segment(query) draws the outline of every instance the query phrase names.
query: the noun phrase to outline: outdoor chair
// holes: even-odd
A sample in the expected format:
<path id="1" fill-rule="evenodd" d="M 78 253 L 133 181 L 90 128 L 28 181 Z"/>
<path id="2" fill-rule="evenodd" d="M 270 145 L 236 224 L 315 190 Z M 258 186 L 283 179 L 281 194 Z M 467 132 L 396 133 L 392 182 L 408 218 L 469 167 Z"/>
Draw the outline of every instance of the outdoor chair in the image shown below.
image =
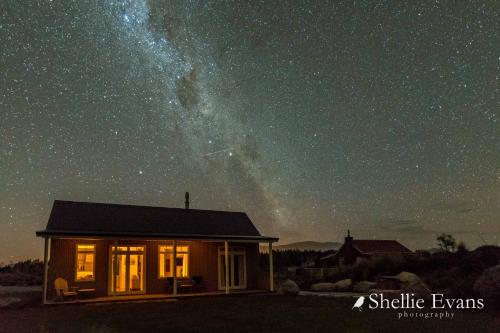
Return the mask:
<path id="1" fill-rule="evenodd" d="M 193 289 L 194 283 L 192 279 L 188 278 L 182 278 L 178 279 L 178 288 L 180 293 L 189 293 L 193 291 Z"/>
<path id="2" fill-rule="evenodd" d="M 58 299 L 63 301 L 67 298 L 72 298 L 77 299 L 78 295 L 77 291 L 78 287 L 68 287 L 68 281 L 60 277 L 57 277 L 54 282 L 54 286 L 56 293 L 56 295 Z"/>
<path id="3" fill-rule="evenodd" d="M 178 293 L 183 293 L 198 292 L 204 290 L 204 285 L 201 276 L 193 276 L 193 278 L 177 278 L 177 289 Z M 166 280 L 166 284 L 167 292 L 172 293 L 173 291 L 173 278 L 169 276 Z"/>

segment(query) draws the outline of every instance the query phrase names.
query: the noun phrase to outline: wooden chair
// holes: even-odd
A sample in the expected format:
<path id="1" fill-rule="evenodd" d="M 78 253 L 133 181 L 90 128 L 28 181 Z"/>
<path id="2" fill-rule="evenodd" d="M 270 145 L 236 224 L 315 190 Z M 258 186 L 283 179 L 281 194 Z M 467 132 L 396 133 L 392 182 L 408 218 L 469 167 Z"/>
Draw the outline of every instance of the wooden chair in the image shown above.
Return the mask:
<path id="1" fill-rule="evenodd" d="M 177 292 L 180 294 L 193 292 L 196 284 L 194 280 L 189 278 L 184 278 L 180 277 L 178 278 L 177 279 Z M 167 292 L 172 293 L 173 291 L 173 278 L 169 276 L 166 280 L 166 282 Z"/>
<path id="2" fill-rule="evenodd" d="M 188 278 L 182 278 L 178 279 L 178 289 L 180 293 L 189 293 L 193 291 L 193 289 L 194 283 L 192 279 Z"/>
<path id="3" fill-rule="evenodd" d="M 60 300 L 64 300 L 67 298 L 71 298 L 77 299 L 78 295 L 77 291 L 78 287 L 73 287 L 69 288 L 68 286 L 68 282 L 64 279 L 60 277 L 59 277 L 54 280 L 54 286 L 56 293 L 57 298 Z"/>

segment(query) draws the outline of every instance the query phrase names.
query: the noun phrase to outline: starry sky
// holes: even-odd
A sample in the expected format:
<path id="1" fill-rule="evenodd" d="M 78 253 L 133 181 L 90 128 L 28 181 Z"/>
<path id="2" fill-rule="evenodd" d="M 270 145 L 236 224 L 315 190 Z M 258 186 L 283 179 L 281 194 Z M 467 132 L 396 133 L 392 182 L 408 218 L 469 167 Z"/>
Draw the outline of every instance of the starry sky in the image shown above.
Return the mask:
<path id="1" fill-rule="evenodd" d="M 35 238 L 35 231 L 44 228 L 54 199 L 183 207 L 185 190 L 191 193 L 191 208 L 246 211 L 263 234 L 281 237 L 281 243 L 306 240 L 341 241 L 349 228 L 354 238 L 397 239 L 412 249 L 435 247 L 435 237 L 445 231 L 472 247 L 487 243 L 498 244 L 500 233 L 500 4 L 496 1 L 447 3 L 443 1 L 365 1 L 345 2 L 323 1 L 146 1 L 142 0 L 84 1 L 6 1 L 0 1 L 0 262 L 42 256 L 42 241 Z"/>

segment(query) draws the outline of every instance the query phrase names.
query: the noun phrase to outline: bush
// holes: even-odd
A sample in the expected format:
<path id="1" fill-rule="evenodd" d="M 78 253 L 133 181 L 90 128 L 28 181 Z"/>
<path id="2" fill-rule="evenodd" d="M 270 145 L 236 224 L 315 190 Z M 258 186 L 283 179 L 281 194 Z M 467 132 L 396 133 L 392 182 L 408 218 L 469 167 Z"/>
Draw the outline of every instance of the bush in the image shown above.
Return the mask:
<path id="1" fill-rule="evenodd" d="M 354 281 L 360 281 L 367 280 L 370 278 L 371 274 L 371 269 L 370 265 L 368 261 L 362 261 L 360 262 L 354 266 L 352 268 L 349 274 L 349 278 L 350 278 Z"/>
<path id="2" fill-rule="evenodd" d="M 478 297 L 484 298 L 486 305 L 491 307 L 500 306 L 500 265 L 488 268 L 482 274 L 475 282 L 473 286 L 473 290 Z"/>
<path id="3" fill-rule="evenodd" d="M 273 250 L 273 263 L 274 267 L 278 268 L 283 267 L 298 266 L 302 266 L 307 262 L 314 262 L 317 257 L 321 256 L 321 251 L 305 250 L 306 251 L 296 250 Z M 260 268 L 266 271 L 269 269 L 269 253 L 260 253 L 259 258 L 259 262 Z"/>
<path id="4" fill-rule="evenodd" d="M 14 286 L 15 285 L 37 285 L 41 284 L 42 280 L 43 272 L 43 263 L 38 260 L 27 260 L 12 264 L 0 266 L 0 285 Z"/>
<path id="5" fill-rule="evenodd" d="M 401 272 L 401 271 L 408 270 L 408 264 L 402 256 L 394 256 L 390 257 L 386 256 L 376 257 L 369 260 L 364 260 L 351 267 L 348 275 L 353 281 L 374 280 L 377 276 L 386 275 L 395 275 Z"/>
<path id="6" fill-rule="evenodd" d="M 430 274 L 424 278 L 424 281 L 428 284 L 431 289 L 437 290 L 446 289 L 452 284 L 453 280 L 450 275 L 447 271 L 446 269 L 438 269 Z"/>
<path id="7" fill-rule="evenodd" d="M 345 279 L 349 277 L 349 271 L 345 267 L 341 267 L 337 266 L 332 268 L 324 269 L 325 280 L 328 282 L 335 282 L 339 280 Z"/>

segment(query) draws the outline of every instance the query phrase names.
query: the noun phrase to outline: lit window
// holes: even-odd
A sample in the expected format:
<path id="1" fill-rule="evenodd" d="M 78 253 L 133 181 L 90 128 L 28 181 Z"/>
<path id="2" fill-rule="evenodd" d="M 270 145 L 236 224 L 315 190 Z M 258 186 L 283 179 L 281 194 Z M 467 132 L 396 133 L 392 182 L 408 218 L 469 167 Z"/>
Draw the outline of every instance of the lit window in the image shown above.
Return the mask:
<path id="1" fill-rule="evenodd" d="M 166 277 L 173 277 L 174 262 L 173 259 L 173 246 L 159 246 L 159 275 L 161 278 Z M 189 271 L 188 272 L 189 262 L 189 246 L 176 246 L 177 251 L 175 264 L 176 270 L 176 277 L 188 277 Z"/>
<path id="2" fill-rule="evenodd" d="M 78 244 L 76 254 L 76 281 L 93 281 L 95 277 L 94 273 L 95 271 L 95 245 L 91 244 Z"/>

